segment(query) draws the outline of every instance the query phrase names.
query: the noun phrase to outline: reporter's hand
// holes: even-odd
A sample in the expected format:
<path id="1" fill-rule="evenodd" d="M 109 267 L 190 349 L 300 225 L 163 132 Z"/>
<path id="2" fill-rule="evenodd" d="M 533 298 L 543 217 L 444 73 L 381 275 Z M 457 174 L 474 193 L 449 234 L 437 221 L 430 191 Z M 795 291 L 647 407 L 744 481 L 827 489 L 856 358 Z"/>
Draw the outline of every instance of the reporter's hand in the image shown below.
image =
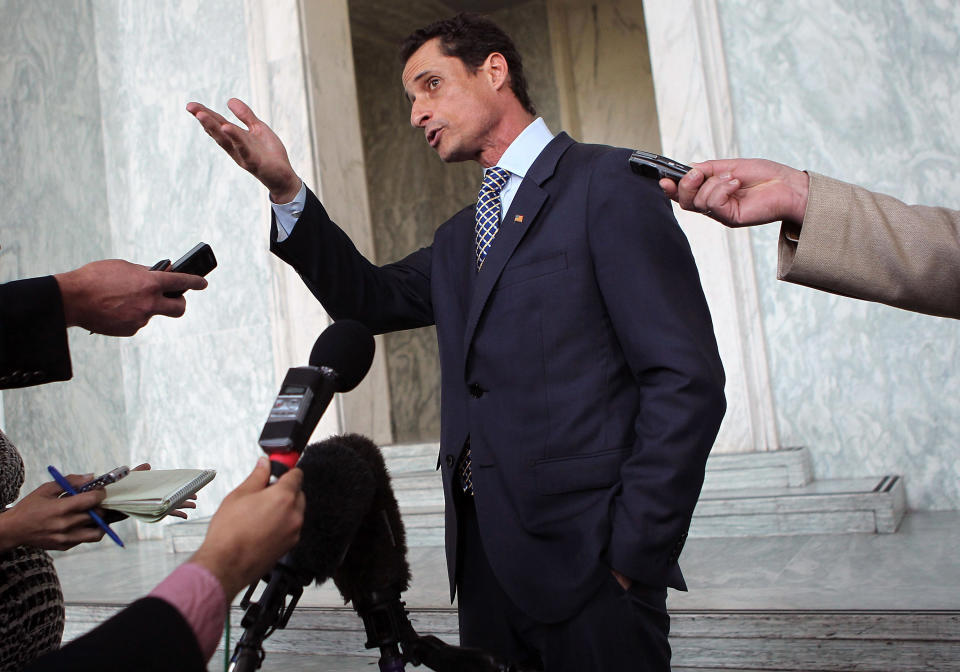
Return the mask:
<path id="1" fill-rule="evenodd" d="M 53 481 L 40 486 L 0 516 L 0 552 L 22 545 L 37 547 L 48 550 L 66 550 L 81 543 L 99 541 L 104 533 L 92 520 L 87 512 L 101 502 L 105 496 L 102 489 L 63 498 L 58 497 L 64 491 Z M 82 475 L 71 474 L 66 477 L 69 483 L 76 487 L 90 480 L 94 474 Z"/>
<path id="2" fill-rule="evenodd" d="M 189 518 L 185 509 L 195 509 L 197 495 L 193 494 L 176 509 L 169 511 L 166 515 L 185 519 Z M 127 519 L 128 515 L 119 511 L 108 509 L 97 508 L 96 511 L 108 525 Z M 150 463 L 143 463 L 131 469 L 131 471 L 144 471 L 152 469 Z"/>
<path id="3" fill-rule="evenodd" d="M 180 273 L 151 271 L 147 267 L 116 259 L 92 262 L 72 271 L 55 276 L 61 290 L 67 326 L 79 326 L 96 333 L 113 336 L 132 336 L 155 315 L 179 317 L 184 313 L 186 305 L 184 297 L 168 298 L 163 293 L 190 289 L 199 290 L 207 286 L 206 280 L 198 276 Z"/>
<path id="4" fill-rule="evenodd" d="M 239 99 L 231 98 L 228 102 L 228 107 L 249 130 L 244 130 L 230 122 L 218 113 L 197 102 L 188 103 L 186 108 L 201 124 L 204 129 L 237 164 L 249 172 L 268 188 L 272 200 L 277 203 L 288 203 L 294 199 L 301 187 L 301 181 L 292 168 L 283 143 L 268 125 L 257 118 L 249 107 Z"/>
<path id="5" fill-rule="evenodd" d="M 225 498 L 211 520 L 205 540 L 190 560 L 208 569 L 221 582 L 228 604 L 239 591 L 265 574 L 279 558 L 294 546 L 299 539 L 305 503 L 301 488 L 303 475 L 301 470 L 295 468 L 287 472 L 273 486 L 267 487 L 270 476 L 269 460 L 261 457 L 251 475 Z"/>
<path id="6" fill-rule="evenodd" d="M 678 202 L 683 209 L 705 214 L 730 227 L 752 226 L 781 220 L 801 225 L 806 207 L 809 181 L 807 173 L 785 165 L 761 159 L 710 160 L 695 165 L 677 184 L 668 179 L 660 180 L 659 184 L 668 197 Z"/>

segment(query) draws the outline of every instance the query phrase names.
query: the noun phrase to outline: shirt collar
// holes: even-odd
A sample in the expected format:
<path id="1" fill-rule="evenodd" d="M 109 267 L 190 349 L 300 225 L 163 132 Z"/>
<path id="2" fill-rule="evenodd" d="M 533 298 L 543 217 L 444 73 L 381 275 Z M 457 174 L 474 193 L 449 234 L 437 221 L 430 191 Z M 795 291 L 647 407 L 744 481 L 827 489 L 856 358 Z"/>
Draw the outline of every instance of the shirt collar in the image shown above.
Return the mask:
<path id="1" fill-rule="evenodd" d="M 504 153 L 497 165 L 522 178 L 524 177 L 532 164 L 554 137 L 541 116 L 532 122 L 517 136 Z"/>

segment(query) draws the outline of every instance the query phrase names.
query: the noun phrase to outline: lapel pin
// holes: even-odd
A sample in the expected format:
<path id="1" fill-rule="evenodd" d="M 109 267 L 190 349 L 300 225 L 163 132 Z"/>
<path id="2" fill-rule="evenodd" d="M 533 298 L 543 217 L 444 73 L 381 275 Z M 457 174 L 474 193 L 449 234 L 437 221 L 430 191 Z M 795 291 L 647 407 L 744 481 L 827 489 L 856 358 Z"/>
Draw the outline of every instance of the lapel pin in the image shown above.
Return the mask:
<path id="1" fill-rule="evenodd" d="M 522 223 L 525 216 L 521 215 L 516 215 L 514 219 L 515 224 L 516 223 Z"/>

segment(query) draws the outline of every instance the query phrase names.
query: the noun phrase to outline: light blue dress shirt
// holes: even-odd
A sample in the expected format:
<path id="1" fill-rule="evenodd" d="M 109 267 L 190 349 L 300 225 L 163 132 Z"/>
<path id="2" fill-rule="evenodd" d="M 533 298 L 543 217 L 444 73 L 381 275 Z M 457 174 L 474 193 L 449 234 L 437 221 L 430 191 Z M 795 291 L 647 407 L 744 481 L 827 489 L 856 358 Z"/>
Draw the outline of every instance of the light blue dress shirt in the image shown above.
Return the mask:
<path id="1" fill-rule="evenodd" d="M 501 204 L 500 219 L 502 221 L 522 181 L 530 167 L 543 150 L 554 137 L 540 116 L 521 132 L 505 151 L 497 165 L 509 171 L 510 177 L 500 194 Z M 282 242 L 291 234 L 305 206 L 306 196 L 306 186 L 302 183 L 298 195 L 288 204 L 272 204 L 278 226 L 277 242 Z"/>

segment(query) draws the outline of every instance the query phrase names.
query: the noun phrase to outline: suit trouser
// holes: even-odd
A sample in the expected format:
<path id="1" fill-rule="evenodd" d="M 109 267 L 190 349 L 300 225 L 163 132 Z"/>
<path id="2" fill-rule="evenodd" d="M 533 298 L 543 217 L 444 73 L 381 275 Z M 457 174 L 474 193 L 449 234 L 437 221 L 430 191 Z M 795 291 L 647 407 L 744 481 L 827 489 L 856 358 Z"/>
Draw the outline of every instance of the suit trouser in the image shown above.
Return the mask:
<path id="1" fill-rule="evenodd" d="M 535 621 L 518 608 L 502 589 L 490 566 L 483 548 L 472 497 L 461 495 L 457 497 L 459 531 L 458 607 L 461 644 L 487 650 L 515 663 L 540 664 L 546 672 L 608 672 L 619 670 L 646 672 L 666 672 L 670 671 L 669 618 L 666 609 L 666 589 L 634 585 L 626 592 L 612 575 L 574 616 L 564 622 L 547 624 Z"/>

